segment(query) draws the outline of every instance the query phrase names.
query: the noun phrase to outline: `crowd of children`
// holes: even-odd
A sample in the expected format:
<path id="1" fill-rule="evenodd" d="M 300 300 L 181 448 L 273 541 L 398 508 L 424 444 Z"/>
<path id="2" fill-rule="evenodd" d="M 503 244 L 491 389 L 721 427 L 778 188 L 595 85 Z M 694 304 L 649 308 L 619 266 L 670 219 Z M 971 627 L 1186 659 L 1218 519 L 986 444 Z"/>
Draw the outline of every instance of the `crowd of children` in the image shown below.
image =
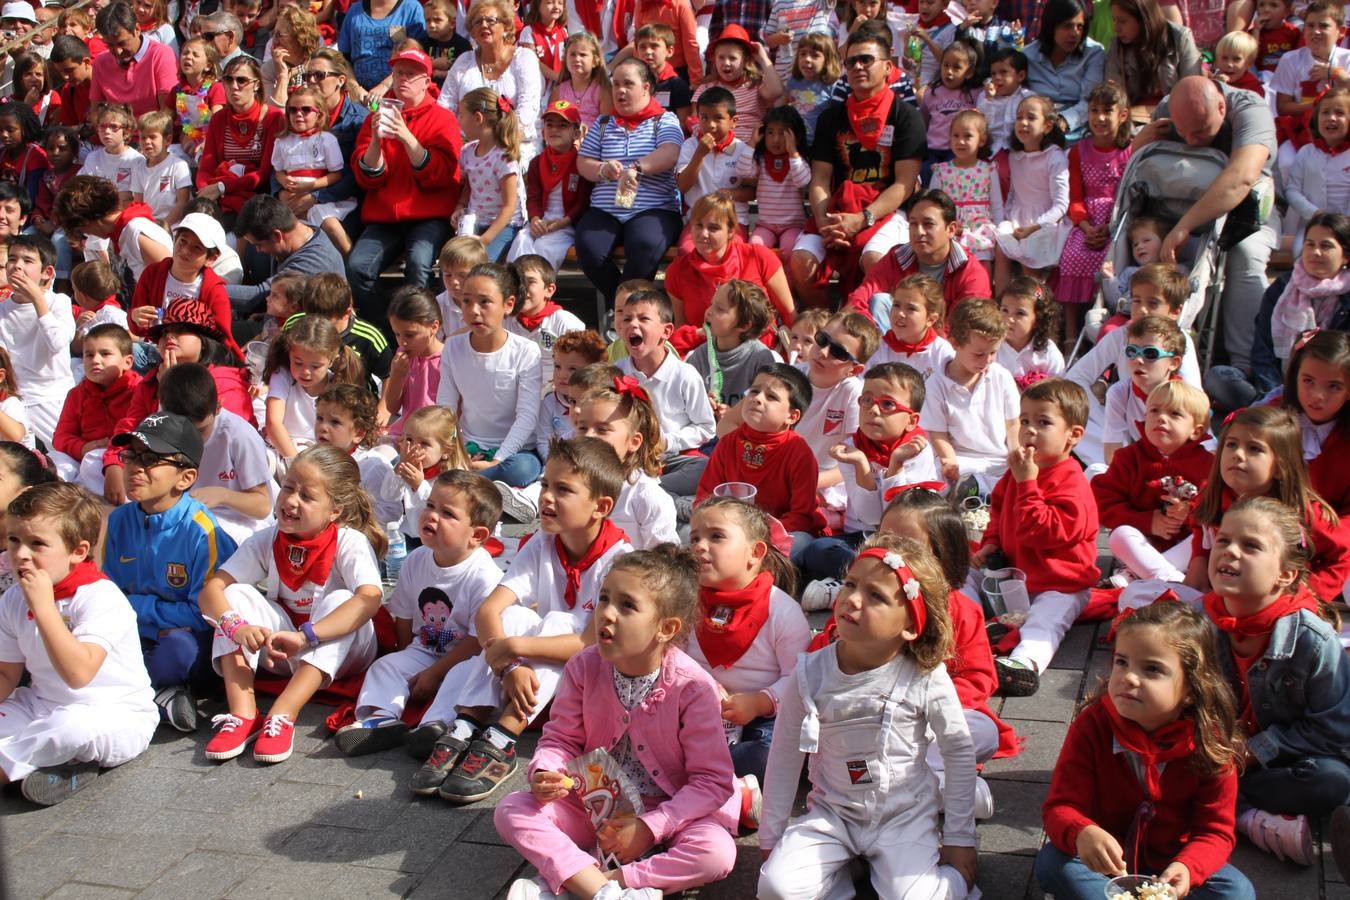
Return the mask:
<path id="1" fill-rule="evenodd" d="M 1252 886 L 1228 861 L 1239 835 L 1282 859 L 1310 866 L 1322 821 L 1350 862 L 1350 672 L 1338 609 L 1350 583 L 1350 478 L 1337 458 L 1350 424 L 1350 42 L 1339 0 L 1236 0 L 1205 73 L 1230 91 L 1257 94 L 1279 123 L 1273 187 L 1292 268 L 1259 304 L 1248 372 L 1197 359 L 1191 279 L 1170 251 L 1174 222 L 1120 205 L 1137 132 L 1170 83 L 1202 70 L 1194 39 L 1149 0 L 1111 2 L 1111 80 L 1080 85 L 1076 108 L 1029 79 L 1028 22 L 991 0 L 861 0 L 335 3 L 101 4 L 97 14 L 16 0 L 0 8 L 0 29 L 26 35 L 0 67 L 0 520 L 0 778 L 36 804 L 55 805 L 145 750 L 158 725 L 195 735 L 203 700 L 218 701 L 204 758 L 287 761 L 302 709 L 343 692 L 355 701 L 329 724 L 344 755 L 404 749 L 422 761 L 408 789 L 461 805 L 490 797 L 521 767 L 528 785 L 497 804 L 496 829 L 539 873 L 512 885 L 508 898 L 653 898 L 717 881 L 733 869 L 737 834 L 759 829 L 761 898 L 834 896 L 864 862 L 878 897 L 977 897 L 978 823 L 994 815 L 980 765 L 1021 748 L 988 700 L 1033 695 L 1069 629 L 1086 615 L 1112 619 L 1113 665 L 1071 724 L 1051 780 L 1035 877 L 1056 898 L 1098 898 L 1114 876 L 1143 874 L 1182 896 L 1251 898 Z M 683 219 L 664 278 L 625 277 L 597 326 L 558 282 L 591 209 L 648 203 L 663 178 Z M 372 299 L 341 268 L 368 225 L 411 230 L 407 285 Z M 340 262 L 325 272 L 274 265 L 300 246 L 253 224 L 259 198 Z M 661 134 L 637 161 L 584 157 L 580 148 L 632 141 L 652 118 Z M 1087 27 L 1051 3 L 1034 58 L 1057 66 L 1059 30 Z M 404 216 L 411 193 L 446 200 L 431 224 Z M 529 56 L 494 69 L 499 26 Z M 169 81 L 146 94 L 153 59 L 179 62 Z M 143 68 L 146 78 L 94 80 L 97 65 Z M 516 756 L 522 732 L 544 722 L 531 760 Z M 809 809 L 794 817 L 805 761 Z M 362 219 L 374 197 L 394 220 Z M 505 521 L 534 531 L 503 543 Z M 617 805 L 597 819 L 594 790 Z"/>

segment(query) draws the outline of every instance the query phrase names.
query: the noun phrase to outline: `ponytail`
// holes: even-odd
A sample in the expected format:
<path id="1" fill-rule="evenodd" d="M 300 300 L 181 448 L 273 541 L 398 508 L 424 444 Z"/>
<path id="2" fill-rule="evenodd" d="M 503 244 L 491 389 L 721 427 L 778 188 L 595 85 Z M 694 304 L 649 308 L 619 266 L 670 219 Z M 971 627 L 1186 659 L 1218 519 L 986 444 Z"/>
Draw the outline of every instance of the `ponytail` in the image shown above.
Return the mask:
<path id="1" fill-rule="evenodd" d="M 510 99 L 488 88 L 484 87 L 472 90 L 462 98 L 461 104 L 473 112 L 481 114 L 492 130 L 494 139 L 509 160 L 517 163 L 520 159 L 520 150 L 522 142 L 521 125 L 513 104 Z"/>

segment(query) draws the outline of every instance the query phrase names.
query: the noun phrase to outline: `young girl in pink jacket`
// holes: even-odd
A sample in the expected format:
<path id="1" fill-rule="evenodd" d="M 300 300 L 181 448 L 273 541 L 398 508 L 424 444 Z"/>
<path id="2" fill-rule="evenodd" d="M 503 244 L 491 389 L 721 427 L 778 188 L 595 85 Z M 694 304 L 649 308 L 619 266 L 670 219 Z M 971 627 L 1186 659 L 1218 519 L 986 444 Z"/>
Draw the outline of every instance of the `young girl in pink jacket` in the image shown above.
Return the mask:
<path id="1" fill-rule="evenodd" d="M 734 837 L 742 800 L 733 788 L 734 774 L 722 727 L 719 689 L 712 677 L 678 647 L 686 638 L 698 607 L 697 563 L 689 552 L 667 544 L 618 557 L 604 581 L 588 635 L 595 643 L 569 660 L 530 767 L 530 790 L 512 794 L 499 803 L 494 819 L 498 832 L 540 871 L 538 881 L 517 880 L 507 897 L 554 897 L 563 893 L 595 900 L 660 897 L 661 893 L 692 889 L 727 876 L 737 859 Z M 585 786 L 565 772 L 569 761 L 595 748 L 604 748 L 641 796 L 643 811 L 635 817 L 613 817 L 596 828 L 580 798 Z M 596 846 L 606 858 L 616 858 L 621 865 L 608 871 L 596 863 Z"/>

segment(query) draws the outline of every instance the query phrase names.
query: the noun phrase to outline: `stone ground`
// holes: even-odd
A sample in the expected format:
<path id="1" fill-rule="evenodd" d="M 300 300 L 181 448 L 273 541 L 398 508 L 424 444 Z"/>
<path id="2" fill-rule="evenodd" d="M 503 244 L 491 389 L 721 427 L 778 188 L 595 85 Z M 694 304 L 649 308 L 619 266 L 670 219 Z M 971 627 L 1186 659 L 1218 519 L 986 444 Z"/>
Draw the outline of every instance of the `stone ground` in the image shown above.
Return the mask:
<path id="1" fill-rule="evenodd" d="M 493 900 L 527 867 L 494 832 L 490 801 L 457 810 L 438 799 L 413 798 L 406 786 L 418 763 L 399 750 L 352 760 L 341 756 L 321 723 L 328 709 L 316 707 L 300 718 L 296 754 L 282 765 L 259 766 L 246 757 L 220 765 L 204 760 L 205 723 L 194 739 L 162 730 L 146 754 L 121 768 L 104 773 L 93 786 L 63 805 L 43 810 L 27 804 L 12 786 L 0 798 L 5 888 L 15 900 L 95 898 L 342 898 L 394 896 Z M 1003 700 L 1001 713 L 1026 739 L 1026 749 L 1015 759 L 993 762 L 985 770 L 996 802 L 996 816 L 981 826 L 980 888 L 989 900 L 1040 898 L 1031 873 L 1033 856 L 1043 840 L 1039 816 L 1054 760 L 1079 697 L 1107 669 L 1109 655 L 1097 639 L 1102 626 L 1085 625 L 1072 630 L 1035 698 Z M 1284 864 L 1240 841 L 1234 861 L 1255 883 L 1258 897 L 1350 899 L 1327 850 L 1320 865 L 1307 869 Z M 686 896 L 704 900 L 743 900 L 754 896 L 758 853 L 753 837 L 742 839 L 740 861 L 729 879 Z M 517 774 L 507 789 L 523 787 L 523 775 Z"/>

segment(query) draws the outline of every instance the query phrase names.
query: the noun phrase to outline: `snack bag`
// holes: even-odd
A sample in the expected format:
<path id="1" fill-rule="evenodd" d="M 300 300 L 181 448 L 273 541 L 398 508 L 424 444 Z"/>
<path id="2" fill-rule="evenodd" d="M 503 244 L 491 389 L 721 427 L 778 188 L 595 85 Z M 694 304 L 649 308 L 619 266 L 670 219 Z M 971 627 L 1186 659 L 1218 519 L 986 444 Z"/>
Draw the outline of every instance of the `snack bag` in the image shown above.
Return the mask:
<path id="1" fill-rule="evenodd" d="M 611 755 L 604 748 L 597 748 L 570 760 L 563 769 L 573 780 L 573 786 L 597 831 L 608 821 L 615 818 L 635 817 L 644 811 L 640 794 Z M 621 863 L 612 855 L 601 852 L 597 841 L 595 853 L 603 869 L 618 869 Z"/>

